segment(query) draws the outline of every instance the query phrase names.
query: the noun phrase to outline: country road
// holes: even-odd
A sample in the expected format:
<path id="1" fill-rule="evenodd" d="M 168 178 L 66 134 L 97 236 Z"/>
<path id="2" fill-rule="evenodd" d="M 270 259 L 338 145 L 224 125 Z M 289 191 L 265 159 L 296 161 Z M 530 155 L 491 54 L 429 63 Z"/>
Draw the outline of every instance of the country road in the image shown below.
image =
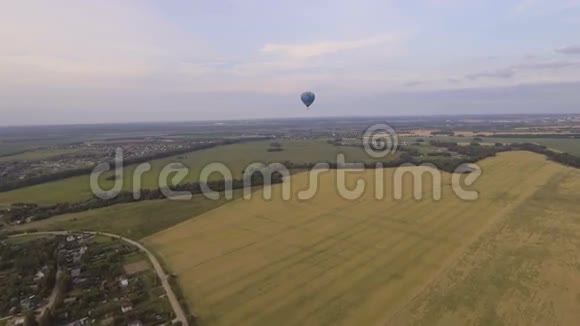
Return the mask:
<path id="1" fill-rule="evenodd" d="M 58 291 L 57 282 L 55 282 L 55 284 L 47 303 L 45 306 L 38 309 L 38 316 L 42 316 L 46 313 L 47 309 L 53 309 L 58 295 Z M 59 265 L 58 267 L 55 280 L 56 279 L 57 281 L 62 272 L 62 271 Z"/>
<path id="2" fill-rule="evenodd" d="M 154 269 L 161 281 L 167 295 L 167 297 L 176 316 L 174 322 L 179 322 L 185 326 L 189 325 L 187 317 L 169 283 L 169 277 L 163 269 L 159 261 L 151 251 L 138 242 L 115 234 L 102 232 L 84 231 L 80 232 L 64 231 L 47 231 L 43 232 L 30 232 L 9 236 L 12 237 L 20 237 L 32 235 L 64 235 L 80 233 L 103 236 L 119 239 L 136 247 L 147 255 L 154 268 Z"/>

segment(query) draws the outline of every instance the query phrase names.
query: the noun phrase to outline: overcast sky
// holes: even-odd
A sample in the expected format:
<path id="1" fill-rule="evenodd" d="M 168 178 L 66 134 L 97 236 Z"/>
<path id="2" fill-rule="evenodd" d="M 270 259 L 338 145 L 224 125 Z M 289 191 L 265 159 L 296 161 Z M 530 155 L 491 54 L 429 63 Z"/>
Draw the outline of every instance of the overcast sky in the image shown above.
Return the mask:
<path id="1" fill-rule="evenodd" d="M 400 115 L 508 113 L 580 113 L 580 0 L 401 0 L 397 1 L 347 0 L 192 0 L 188 1 L 128 0 L 0 0 L 0 125 L 145 121 L 161 121 L 349 115 Z M 306 90 L 314 91 L 319 99 L 307 112 L 299 101 L 299 94 Z"/>

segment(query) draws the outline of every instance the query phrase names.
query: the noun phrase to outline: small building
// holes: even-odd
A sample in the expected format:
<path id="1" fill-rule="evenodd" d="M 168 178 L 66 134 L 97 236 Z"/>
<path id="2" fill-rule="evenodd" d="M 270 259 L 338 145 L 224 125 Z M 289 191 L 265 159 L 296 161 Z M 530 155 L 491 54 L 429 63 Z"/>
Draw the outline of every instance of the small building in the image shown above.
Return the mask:
<path id="1" fill-rule="evenodd" d="M 67 326 L 84 326 L 89 324 L 89 318 L 87 317 L 80 319 L 68 324 Z"/>
<path id="2" fill-rule="evenodd" d="M 76 268 L 71 271 L 71 276 L 74 278 L 79 277 L 81 274 L 81 270 L 80 268 Z"/>
<path id="3" fill-rule="evenodd" d="M 35 275 L 33 279 L 35 282 L 40 280 L 44 279 L 46 275 L 45 274 L 42 270 L 39 270 Z"/>
<path id="4" fill-rule="evenodd" d="M 133 306 L 129 303 L 126 303 L 121 306 L 121 310 L 123 313 L 127 313 L 133 310 Z"/>

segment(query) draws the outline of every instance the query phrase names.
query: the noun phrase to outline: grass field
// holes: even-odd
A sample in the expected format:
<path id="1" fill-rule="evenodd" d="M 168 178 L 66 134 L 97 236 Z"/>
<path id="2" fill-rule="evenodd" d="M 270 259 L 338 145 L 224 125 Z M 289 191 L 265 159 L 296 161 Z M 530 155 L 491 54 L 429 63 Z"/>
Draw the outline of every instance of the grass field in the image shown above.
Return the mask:
<path id="1" fill-rule="evenodd" d="M 484 142 L 494 143 L 498 142 L 503 143 L 535 143 L 546 146 L 554 150 L 565 152 L 578 156 L 580 156 L 580 139 L 564 139 L 542 138 L 507 138 L 488 137 L 482 138 Z M 400 141 L 413 142 L 419 139 L 423 139 L 427 141 L 431 140 L 435 140 L 457 142 L 471 142 L 474 137 L 463 137 L 441 136 L 435 136 L 431 137 L 402 137 Z"/>
<path id="2" fill-rule="evenodd" d="M 9 231 L 28 231 L 32 230 L 45 231 L 71 230 L 72 231 L 87 230 L 113 233 L 137 240 L 154 233 L 167 228 L 220 206 L 227 202 L 223 198 L 216 201 L 207 199 L 202 195 L 196 195 L 190 201 L 155 200 L 124 204 L 76 213 L 62 215 L 31 223 L 11 227 Z M 240 192 L 234 192 L 234 198 L 239 197 Z"/>
<path id="3" fill-rule="evenodd" d="M 206 164 L 216 162 L 224 163 L 231 171 L 234 177 L 240 177 L 244 168 L 249 164 L 255 162 L 261 162 L 265 163 L 289 161 L 298 163 L 336 161 L 337 154 L 343 153 L 348 162 L 359 161 L 369 161 L 369 158 L 362 148 L 350 147 L 337 147 L 322 141 L 287 141 L 282 143 L 285 150 L 281 152 L 267 152 L 270 142 L 262 141 L 224 146 L 151 161 L 151 171 L 142 175 L 142 188 L 159 188 L 158 180 L 160 172 L 163 167 L 171 163 L 180 163 L 189 168 L 190 172 L 184 182 L 197 181 L 201 171 Z M 24 188 L 8 192 L 0 193 L 0 205 L 15 202 L 32 202 L 46 204 L 65 202 L 74 202 L 91 198 L 93 195 L 90 189 L 89 176 L 80 176 L 57 181 Z M 132 177 L 134 166 L 126 168 L 123 177 L 125 190 L 132 190 Z M 105 180 L 112 173 L 103 175 L 101 184 L 104 189 L 111 189 L 113 181 Z M 221 178 L 220 174 L 213 174 L 212 179 Z"/>
<path id="4" fill-rule="evenodd" d="M 444 177 L 443 200 L 415 200 L 410 197 L 410 178 L 405 179 L 405 199 L 393 200 L 391 181 L 385 185 L 387 200 L 375 200 L 370 186 L 360 199 L 348 201 L 338 196 L 334 182 L 336 170 L 320 175 L 320 188 L 315 198 L 305 201 L 294 199 L 286 202 L 279 198 L 280 185 L 274 186 L 274 200 L 266 201 L 260 197 L 232 202 L 145 239 L 146 244 L 155 250 L 175 274 L 192 309 L 205 325 L 404 325 L 410 323 L 429 325 L 504 324 L 544 324 L 537 321 L 577 321 L 580 302 L 578 252 L 579 235 L 576 200 L 580 182 L 580 172 L 548 161 L 542 156 L 525 152 L 511 152 L 480 162 L 484 173 L 474 186 L 480 193 L 479 200 L 470 202 L 460 200 L 451 193 L 448 176 Z M 290 178 L 295 190 L 305 188 L 308 183 L 305 173 Z M 363 178 L 372 186 L 373 170 L 349 176 L 351 189 L 356 178 Z M 392 170 L 385 170 L 385 180 L 392 180 Z"/>
<path id="5" fill-rule="evenodd" d="M 522 138 L 488 138 L 490 139 L 485 141 L 508 143 L 524 143 L 528 142 L 535 143 L 546 146 L 550 148 L 555 150 L 569 153 L 580 157 L 580 139 L 558 139 L 542 138 L 538 139 Z"/>
<path id="6" fill-rule="evenodd" d="M 0 162 L 10 161 L 25 160 L 40 160 L 49 158 L 65 154 L 73 153 L 78 151 L 78 149 L 57 149 L 53 150 L 39 150 L 26 152 L 14 155 L 0 157 Z"/>

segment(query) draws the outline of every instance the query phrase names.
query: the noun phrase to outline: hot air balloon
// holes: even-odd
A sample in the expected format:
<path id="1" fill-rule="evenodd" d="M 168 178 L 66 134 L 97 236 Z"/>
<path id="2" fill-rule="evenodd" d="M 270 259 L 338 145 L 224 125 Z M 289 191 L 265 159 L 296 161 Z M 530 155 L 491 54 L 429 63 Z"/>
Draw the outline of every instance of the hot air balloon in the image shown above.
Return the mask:
<path id="1" fill-rule="evenodd" d="M 308 108 L 312 105 L 315 100 L 316 97 L 314 93 L 309 91 L 308 91 L 301 94 L 301 99 L 304 104 Z"/>

